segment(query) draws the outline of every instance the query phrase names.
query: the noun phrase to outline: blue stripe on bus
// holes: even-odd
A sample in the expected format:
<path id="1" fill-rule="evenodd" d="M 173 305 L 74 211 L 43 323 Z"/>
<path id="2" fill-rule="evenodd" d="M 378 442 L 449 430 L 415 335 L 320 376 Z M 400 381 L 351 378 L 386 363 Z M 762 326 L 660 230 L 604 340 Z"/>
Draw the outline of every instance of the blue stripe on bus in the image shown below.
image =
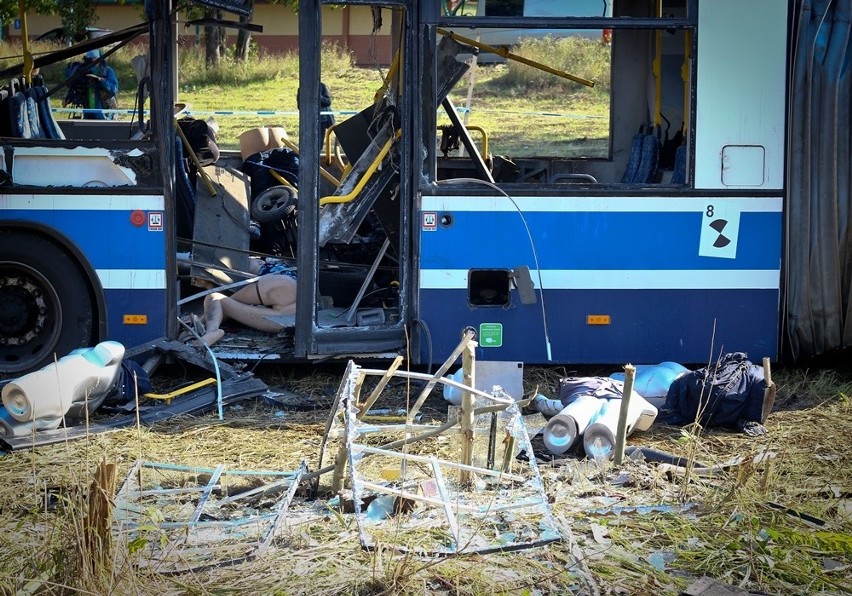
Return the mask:
<path id="1" fill-rule="evenodd" d="M 104 290 L 107 307 L 108 339 L 120 342 L 127 348 L 134 347 L 155 339 L 164 337 L 166 333 L 167 297 L 165 290 Z M 124 315 L 144 315 L 147 319 L 147 323 L 143 325 L 139 324 L 129 325 L 124 322 Z"/>
<path id="2" fill-rule="evenodd" d="M 5 219 L 16 219 L 33 221 L 44 224 L 55 229 L 72 241 L 87 257 L 94 269 L 165 269 L 166 261 L 166 237 L 164 231 L 149 231 L 147 227 L 147 212 L 144 226 L 134 226 L 130 220 L 130 211 L 110 211 L 106 210 L 90 211 L 2 210 L 0 214 Z"/>
<path id="3" fill-rule="evenodd" d="M 545 292 L 547 330 L 552 342 L 552 363 L 625 364 L 651 364 L 669 360 L 684 363 L 704 363 L 721 352 L 743 351 L 758 362 L 763 356 L 777 357 L 779 290 L 750 290 L 553 290 Z M 481 323 L 502 323 L 502 348 L 479 346 L 476 357 L 486 360 L 523 361 L 528 364 L 548 364 L 541 304 L 521 305 L 514 290 L 510 307 L 469 307 L 466 290 L 420 290 L 420 319 L 429 327 L 433 362 L 442 362 L 457 344 L 462 330 L 469 325 L 478 330 Z M 587 325 L 586 315 L 610 315 L 610 325 Z M 421 358 L 428 358 L 428 345 L 421 341 Z"/>
<path id="4" fill-rule="evenodd" d="M 544 269 L 639 270 L 679 269 L 684 270 L 733 269 L 776 270 L 780 268 L 781 234 L 781 214 L 776 212 L 741 212 L 736 259 L 701 257 L 698 253 L 703 214 L 696 212 L 534 212 L 524 215 L 534 241 L 540 267 Z M 450 227 L 421 233 L 421 268 L 428 269 L 509 268 L 522 264 L 534 267 L 533 254 L 523 221 L 517 212 L 451 212 L 454 221 Z"/>

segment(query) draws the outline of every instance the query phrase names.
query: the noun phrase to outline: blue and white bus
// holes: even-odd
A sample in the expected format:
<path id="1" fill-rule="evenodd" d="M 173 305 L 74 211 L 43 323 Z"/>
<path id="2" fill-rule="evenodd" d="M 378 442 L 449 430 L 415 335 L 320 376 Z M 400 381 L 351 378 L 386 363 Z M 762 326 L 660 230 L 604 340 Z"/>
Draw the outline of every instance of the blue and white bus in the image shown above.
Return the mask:
<path id="1" fill-rule="evenodd" d="M 606 0 L 599 15 L 509 15 L 480 10 L 452 13 L 442 0 L 392 0 L 350 3 L 374 7 L 375 33 L 391 26 L 393 53 L 375 58 L 388 76 L 374 104 L 337 122 L 328 139 L 342 148 L 333 159 L 320 132 L 322 0 L 300 0 L 299 206 L 266 204 L 267 232 L 280 235 L 264 249 L 298 267 L 297 315 L 281 322 L 282 334 L 213 346 L 221 359 L 309 362 L 356 355 L 382 358 L 404 353 L 422 365 L 446 359 L 467 327 L 476 329 L 480 359 L 540 363 L 706 362 L 714 350 L 741 351 L 774 359 L 814 355 L 852 343 L 848 241 L 849 179 L 848 140 L 831 132 L 848 130 L 849 4 L 815 0 Z M 178 333 L 171 56 L 173 15 L 168 2 L 148 1 L 146 30 L 151 36 L 151 132 L 138 139 L 123 123 L 60 122 L 65 139 L 2 138 L 4 184 L 0 188 L 0 375 L 19 374 L 74 348 L 108 338 L 135 346 Z M 505 130 L 486 131 L 476 124 L 477 113 L 489 110 L 468 76 L 477 48 L 464 40 L 464 32 L 506 28 L 527 31 L 608 30 L 612 36 L 601 46 L 607 70 L 525 96 L 523 115 L 504 114 Z M 608 108 L 597 114 L 579 113 L 579 79 L 594 83 Z M 208 0 L 207 4 L 245 11 L 238 1 Z M 240 155 L 220 158 L 239 167 Z"/>
<path id="2" fill-rule="evenodd" d="M 153 66 L 166 61 L 170 39 L 168 2 L 147 2 L 147 22 L 46 55 L 32 56 L 25 44 L 25 64 L 6 68 L 3 81 L 13 81 L 0 91 L 3 112 L 0 174 L 4 182 L 0 195 L 0 376 L 11 376 L 33 370 L 75 349 L 112 338 L 132 348 L 173 332 L 176 294 L 173 183 L 174 142 L 163 142 L 174 137 L 171 80 L 146 85 L 151 94 L 144 120 L 69 120 L 58 124 L 51 113 L 46 87 L 33 70 L 58 62 L 62 63 L 94 48 L 117 48 L 144 34 L 152 41 L 148 54 Z"/>
<path id="3" fill-rule="evenodd" d="M 538 363 L 706 362 L 718 350 L 749 352 L 752 357 L 797 358 L 852 344 L 848 234 L 848 137 L 830 132 L 848 130 L 849 14 L 838 3 L 778 0 L 720 0 L 604 1 L 597 16 L 575 11 L 538 15 L 520 0 L 482 1 L 461 12 L 439 2 L 389 2 L 404 63 L 389 83 L 385 101 L 364 119 L 375 126 L 378 114 L 393 112 L 401 132 L 392 166 L 398 170 L 398 186 L 375 201 L 375 209 L 395 243 L 400 266 L 403 324 L 410 326 L 414 352 L 422 362 L 442 361 L 468 326 L 477 331 L 481 359 Z M 538 46 L 554 84 L 514 93 L 526 103 L 521 116 L 505 113 L 505 131 L 491 131 L 485 144 L 476 116 L 491 109 L 487 99 L 476 104 L 478 74 L 466 77 L 476 38 L 507 29 L 553 46 Z M 612 35 L 600 45 L 609 70 L 559 84 L 559 42 L 549 32 L 604 29 Z M 593 78 L 609 108 L 603 113 L 580 113 L 580 81 Z M 302 2 L 302 56 L 319 42 L 321 28 L 308 22 L 319 0 Z M 306 243 L 315 217 L 322 223 L 340 215 L 325 207 L 305 220 Z M 312 204 L 311 161 L 302 180 L 301 201 Z M 303 65 L 302 76 L 321 77 L 319 65 Z M 317 153 L 313 138 L 303 139 L 303 156 Z M 304 127 L 309 121 L 313 95 L 302 106 Z M 816 224 L 816 213 L 837 213 L 835 220 Z M 817 255 L 823 267 L 817 276 L 809 273 Z M 308 270 L 315 264 L 308 254 L 302 262 Z M 333 334 L 324 343 L 333 351 Z M 523 57 L 524 44 L 512 50 Z"/>

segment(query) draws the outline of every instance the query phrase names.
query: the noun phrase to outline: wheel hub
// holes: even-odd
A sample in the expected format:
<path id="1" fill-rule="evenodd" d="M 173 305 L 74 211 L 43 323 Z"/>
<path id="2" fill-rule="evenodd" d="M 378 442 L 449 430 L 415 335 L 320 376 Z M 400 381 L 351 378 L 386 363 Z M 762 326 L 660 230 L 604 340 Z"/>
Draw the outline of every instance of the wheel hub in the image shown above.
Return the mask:
<path id="1" fill-rule="evenodd" d="M 40 334 L 44 328 L 48 309 L 44 301 L 44 293 L 38 286 L 31 281 L 21 276 L 1 276 L 0 281 L 0 345 L 12 346 L 25 344 Z"/>

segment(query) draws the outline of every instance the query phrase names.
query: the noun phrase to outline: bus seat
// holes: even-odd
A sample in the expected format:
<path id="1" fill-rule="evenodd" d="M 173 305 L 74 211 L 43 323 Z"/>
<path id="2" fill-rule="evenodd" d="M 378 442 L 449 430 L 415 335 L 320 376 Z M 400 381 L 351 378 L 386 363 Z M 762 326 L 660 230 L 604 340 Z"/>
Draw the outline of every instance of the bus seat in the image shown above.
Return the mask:
<path id="1" fill-rule="evenodd" d="M 624 183 L 631 183 L 635 181 L 641 160 L 642 144 L 645 134 L 644 124 L 638 132 L 634 135 L 632 139 L 629 158 L 621 182 Z"/>
<path id="2" fill-rule="evenodd" d="M 22 89 L 18 80 L 13 78 L 8 87 L 9 99 L 8 97 L 7 109 L 4 114 L 4 118 L 8 119 L 9 127 L 9 132 L 8 136 L 19 138 L 32 138 L 32 134 L 31 123 L 27 108 L 26 96 Z"/>
<path id="3" fill-rule="evenodd" d="M 39 122 L 45 139 L 63 140 L 65 136 L 56 121 L 50 106 L 48 91 L 47 87 L 44 85 L 42 77 L 38 76 L 33 78 L 33 84 L 27 92 L 35 100 Z"/>
<path id="4" fill-rule="evenodd" d="M 671 184 L 686 184 L 686 144 L 681 144 L 676 148 Z"/>
<path id="5" fill-rule="evenodd" d="M 179 135 L 175 134 L 175 162 L 176 226 L 176 233 L 179 238 L 191 239 L 193 235 L 196 199 L 194 181 L 190 179 L 184 158 L 183 142 Z"/>
<path id="6" fill-rule="evenodd" d="M 641 158 L 640 164 L 634 182 L 643 183 L 652 183 L 656 181 L 659 160 L 660 142 L 656 134 L 651 133 L 645 135 L 642 141 Z"/>
<path id="7" fill-rule="evenodd" d="M 3 88 L 0 91 L 0 137 L 7 137 L 11 136 L 11 119 L 8 115 L 11 113 L 9 89 Z"/>
<path id="8" fill-rule="evenodd" d="M 23 128 L 24 134 L 21 138 L 38 139 L 45 138 L 40 123 L 37 105 L 33 96 L 29 93 L 29 89 L 23 79 L 13 79 L 12 85 L 15 90 L 16 101 L 20 101 L 22 105 L 23 115 L 28 125 Z M 16 99 L 20 93 L 23 99 Z"/>
<path id="9" fill-rule="evenodd" d="M 639 131 L 632 139 L 630 154 L 621 183 L 640 183 L 645 184 L 655 182 L 659 163 L 660 141 L 657 135 L 648 127 L 642 125 Z"/>

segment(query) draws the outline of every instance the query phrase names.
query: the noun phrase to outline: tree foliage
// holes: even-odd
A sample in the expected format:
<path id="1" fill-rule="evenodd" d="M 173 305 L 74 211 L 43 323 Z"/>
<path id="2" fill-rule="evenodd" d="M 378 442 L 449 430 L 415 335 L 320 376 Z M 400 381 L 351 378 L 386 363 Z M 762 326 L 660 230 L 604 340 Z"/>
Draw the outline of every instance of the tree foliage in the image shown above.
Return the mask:
<path id="1" fill-rule="evenodd" d="M 44 15 L 57 14 L 58 4 L 57 0 L 25 0 L 28 14 L 37 14 Z M 19 17 L 19 7 L 18 0 L 0 0 L 0 20 L 4 23 L 9 23 Z"/>
<path id="2" fill-rule="evenodd" d="M 85 31 L 87 26 L 93 25 L 97 21 L 98 17 L 96 10 L 95 0 L 58 0 L 56 3 L 66 35 L 73 39 L 81 38 Z"/>
<path id="3" fill-rule="evenodd" d="M 96 0 L 24 0 L 27 15 L 59 15 L 62 21 L 62 25 L 68 35 L 73 38 L 84 32 L 86 27 L 95 23 L 98 18 Z M 20 17 L 18 0 L 0 0 L 0 22 L 9 23 Z"/>

